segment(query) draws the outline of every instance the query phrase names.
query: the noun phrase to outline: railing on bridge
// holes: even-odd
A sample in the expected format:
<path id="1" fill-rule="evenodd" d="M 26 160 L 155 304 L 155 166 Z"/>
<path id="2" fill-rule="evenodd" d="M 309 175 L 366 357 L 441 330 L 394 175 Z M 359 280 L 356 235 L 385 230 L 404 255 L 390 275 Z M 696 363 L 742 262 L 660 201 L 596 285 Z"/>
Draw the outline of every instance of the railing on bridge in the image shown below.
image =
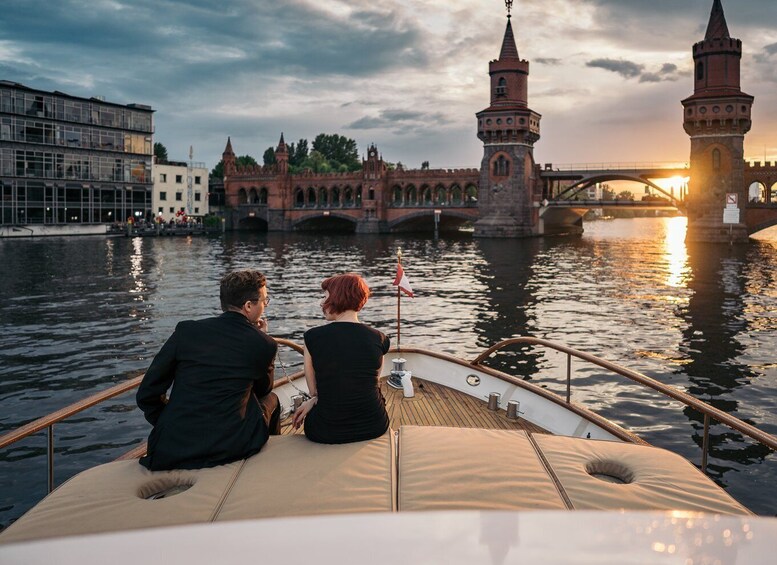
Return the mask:
<path id="1" fill-rule="evenodd" d="M 686 162 L 622 162 L 620 163 L 584 163 L 562 164 L 553 164 L 549 163 L 542 165 L 542 171 L 558 171 L 562 172 L 573 171 L 637 171 L 655 169 L 689 169 L 689 164 Z"/>

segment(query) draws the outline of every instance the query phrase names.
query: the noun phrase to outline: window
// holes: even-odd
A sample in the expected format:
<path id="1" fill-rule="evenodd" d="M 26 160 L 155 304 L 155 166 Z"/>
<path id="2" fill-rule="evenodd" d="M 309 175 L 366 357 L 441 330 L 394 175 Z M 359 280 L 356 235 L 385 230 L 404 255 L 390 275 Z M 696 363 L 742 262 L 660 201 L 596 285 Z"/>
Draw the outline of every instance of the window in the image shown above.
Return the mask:
<path id="1" fill-rule="evenodd" d="M 159 197 L 161 201 L 166 201 L 167 197 L 167 195 L 165 191 L 161 191 Z"/>
<path id="2" fill-rule="evenodd" d="M 509 176 L 510 172 L 510 162 L 502 154 L 493 162 L 493 176 Z"/>
<path id="3" fill-rule="evenodd" d="M 170 213 L 174 213 L 175 211 L 174 207 L 169 207 L 169 211 Z"/>
<path id="4" fill-rule="evenodd" d="M 195 176 L 195 184 L 200 185 L 201 183 L 201 177 L 199 176 Z"/>
<path id="5" fill-rule="evenodd" d="M 167 181 L 167 175 L 163 173 L 161 174 L 160 175 L 160 182 L 162 183 L 166 183 Z"/>
<path id="6" fill-rule="evenodd" d="M 199 212 L 199 208 L 197 207 L 196 206 L 194 210 L 195 214 L 198 214 Z"/>
<path id="7" fill-rule="evenodd" d="M 158 211 L 160 214 L 163 213 L 163 207 L 159 207 L 158 210 Z"/>
<path id="8" fill-rule="evenodd" d="M 175 196 L 176 201 L 182 201 L 182 193 L 180 192 L 176 192 L 176 198 Z"/>
<path id="9" fill-rule="evenodd" d="M 176 183 L 178 184 L 182 184 L 182 175 L 176 175 L 175 180 Z"/>
<path id="10" fill-rule="evenodd" d="M 505 79 L 506 78 L 500 77 L 498 81 L 498 84 L 496 88 L 496 92 L 495 93 L 497 97 L 502 97 L 506 95 L 506 91 L 507 83 Z"/>
<path id="11" fill-rule="evenodd" d="M 697 74 L 696 76 L 697 80 L 703 80 L 704 78 L 704 63 L 700 62 L 697 65 L 696 72 L 697 70 Z"/>
<path id="12" fill-rule="evenodd" d="M 721 167 L 721 154 L 720 150 L 716 148 L 715 150 L 714 148 L 712 155 L 713 165 L 713 169 L 718 171 Z"/>
<path id="13" fill-rule="evenodd" d="M 196 192 L 194 196 L 195 196 L 195 201 L 201 201 L 201 193 L 197 192 Z"/>

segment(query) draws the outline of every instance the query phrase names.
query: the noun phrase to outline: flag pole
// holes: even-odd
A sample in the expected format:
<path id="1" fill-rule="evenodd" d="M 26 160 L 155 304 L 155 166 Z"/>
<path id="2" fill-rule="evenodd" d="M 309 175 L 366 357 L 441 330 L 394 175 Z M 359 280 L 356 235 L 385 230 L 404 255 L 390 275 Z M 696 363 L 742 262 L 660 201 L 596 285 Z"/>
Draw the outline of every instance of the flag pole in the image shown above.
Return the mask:
<path id="1" fill-rule="evenodd" d="M 401 296 L 400 287 L 398 284 L 397 289 L 397 351 L 400 352 L 401 350 L 401 305 Z M 397 257 L 398 265 L 401 265 L 401 259 L 402 255 L 401 248 L 397 248 Z"/>

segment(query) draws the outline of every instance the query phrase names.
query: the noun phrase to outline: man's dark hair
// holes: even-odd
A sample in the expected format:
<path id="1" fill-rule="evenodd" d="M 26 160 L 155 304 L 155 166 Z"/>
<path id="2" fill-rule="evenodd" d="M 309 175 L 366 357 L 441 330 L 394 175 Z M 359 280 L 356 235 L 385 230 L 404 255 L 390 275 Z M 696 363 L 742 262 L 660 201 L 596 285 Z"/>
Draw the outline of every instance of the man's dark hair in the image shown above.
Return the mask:
<path id="1" fill-rule="evenodd" d="M 249 300 L 255 301 L 259 299 L 259 290 L 266 285 L 266 278 L 261 272 L 254 270 L 244 270 L 231 272 L 222 277 L 220 284 L 220 300 L 222 310 L 226 312 L 231 307 L 239 309 Z"/>

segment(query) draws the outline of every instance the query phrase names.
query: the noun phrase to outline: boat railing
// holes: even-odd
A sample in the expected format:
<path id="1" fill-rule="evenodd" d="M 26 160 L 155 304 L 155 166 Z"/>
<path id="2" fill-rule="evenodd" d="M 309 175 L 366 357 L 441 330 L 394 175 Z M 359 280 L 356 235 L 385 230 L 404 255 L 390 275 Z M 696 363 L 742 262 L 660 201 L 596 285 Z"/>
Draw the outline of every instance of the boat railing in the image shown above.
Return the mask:
<path id="1" fill-rule="evenodd" d="M 48 493 L 54 489 L 54 425 L 100 403 L 135 389 L 139 386 L 144 375 L 139 375 L 71 404 L 45 416 L 32 421 L 12 431 L 0 436 L 0 449 L 4 448 L 43 430 L 47 430 L 47 458 L 48 480 Z M 144 441 L 140 446 L 122 455 L 118 460 L 137 458 L 145 453 L 146 445 Z M 276 342 L 302 353 L 304 348 L 294 342 L 281 338 L 274 338 Z M 275 380 L 274 387 L 278 387 L 290 381 L 300 377 L 300 372 Z"/>
<path id="2" fill-rule="evenodd" d="M 777 438 L 674 387 L 663 383 L 647 376 L 596 356 L 544 339 L 529 337 L 519 337 L 505 340 L 494 345 L 482 353 L 472 361 L 472 365 L 479 365 L 494 353 L 506 347 L 516 344 L 536 345 L 555 350 L 566 354 L 566 402 L 571 404 L 572 372 L 572 357 L 576 358 L 596 365 L 656 391 L 663 395 L 680 402 L 704 415 L 704 424 L 701 469 L 706 474 L 709 449 L 709 438 L 710 424 L 713 419 L 772 449 L 777 451 Z"/>

